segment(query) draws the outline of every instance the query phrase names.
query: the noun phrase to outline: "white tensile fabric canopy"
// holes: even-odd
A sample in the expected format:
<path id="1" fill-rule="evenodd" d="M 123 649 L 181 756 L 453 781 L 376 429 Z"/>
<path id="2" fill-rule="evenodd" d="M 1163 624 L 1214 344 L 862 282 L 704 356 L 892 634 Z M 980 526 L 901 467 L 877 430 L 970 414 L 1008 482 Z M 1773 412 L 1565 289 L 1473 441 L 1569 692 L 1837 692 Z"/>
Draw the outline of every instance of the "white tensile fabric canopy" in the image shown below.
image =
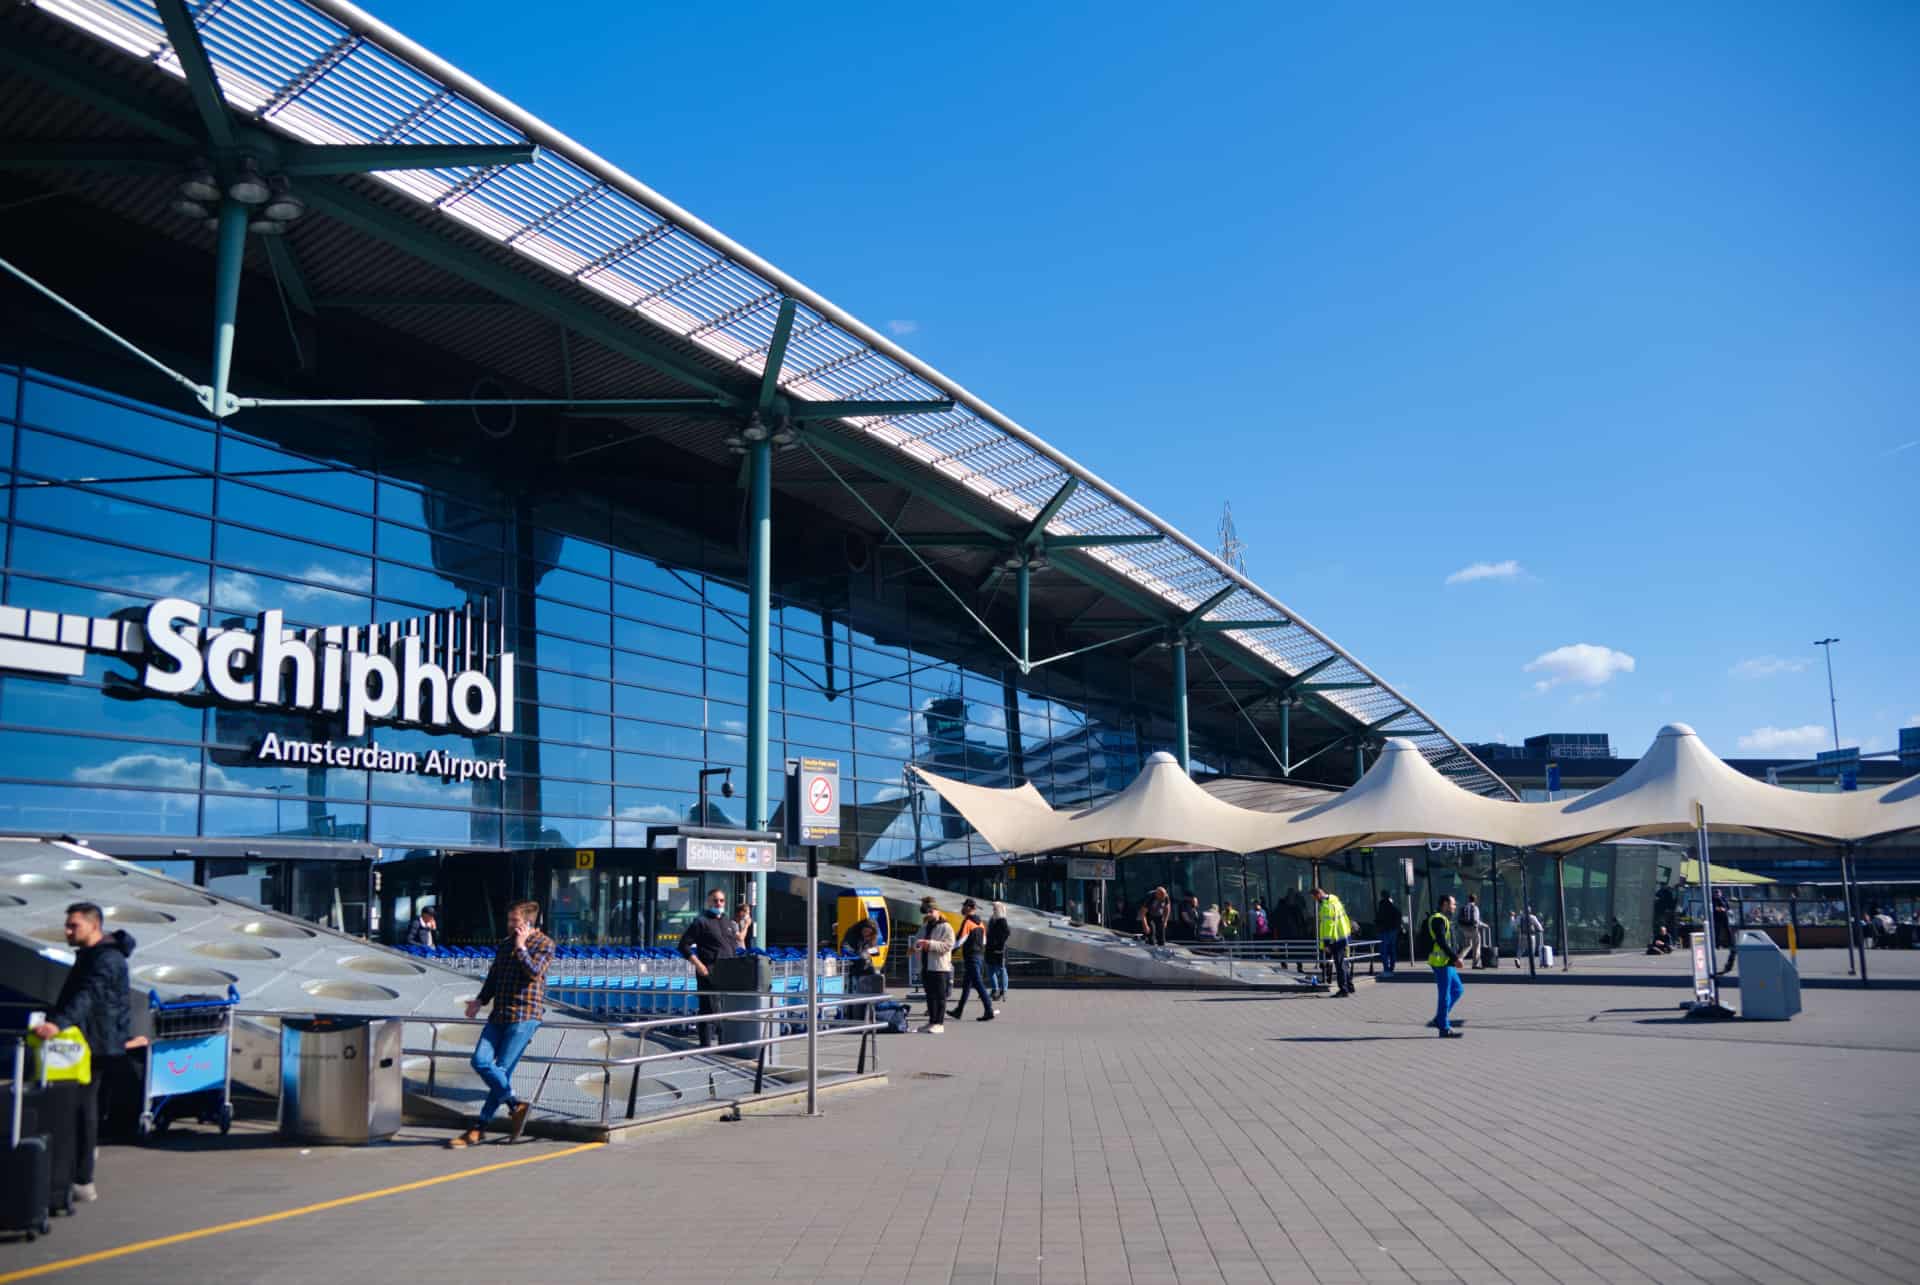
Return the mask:
<path id="1" fill-rule="evenodd" d="M 1255 812 L 1218 800 L 1194 783 L 1169 754 L 1156 753 L 1133 783 L 1112 798 L 1080 811 L 1056 811 L 1028 784 L 1013 790 L 967 785 L 918 768 L 914 770 L 1001 852 L 1038 852 L 1074 849 L 1120 854 L 1179 844 L 1242 853 L 1274 850 L 1310 858 L 1393 839 L 1452 838 L 1553 852 L 1629 837 L 1692 830 L 1698 805 L 1711 831 L 1767 834 L 1819 845 L 1854 844 L 1920 827 L 1920 776 L 1873 791 L 1838 793 L 1795 790 L 1756 781 L 1721 762 L 1683 723 L 1663 727 L 1647 754 L 1617 780 L 1589 794 L 1552 803 L 1515 803 L 1473 794 L 1439 774 L 1410 741 L 1392 739 L 1359 783 L 1334 798 L 1292 813 Z"/>

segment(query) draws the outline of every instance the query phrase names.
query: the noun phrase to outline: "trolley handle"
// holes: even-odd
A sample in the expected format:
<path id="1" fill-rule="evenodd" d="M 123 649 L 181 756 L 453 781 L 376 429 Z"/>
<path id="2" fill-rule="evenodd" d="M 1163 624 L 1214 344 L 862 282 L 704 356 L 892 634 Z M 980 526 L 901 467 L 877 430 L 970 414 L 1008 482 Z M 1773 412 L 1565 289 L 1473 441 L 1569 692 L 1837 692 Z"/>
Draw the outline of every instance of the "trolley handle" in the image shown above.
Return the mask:
<path id="1" fill-rule="evenodd" d="M 190 999 L 175 1001 L 161 1001 L 157 991 L 149 989 L 149 1012 L 164 1012 L 196 1009 L 229 1008 L 235 1007 L 241 1001 L 236 987 L 231 982 L 227 988 L 227 997 L 223 999 Z"/>

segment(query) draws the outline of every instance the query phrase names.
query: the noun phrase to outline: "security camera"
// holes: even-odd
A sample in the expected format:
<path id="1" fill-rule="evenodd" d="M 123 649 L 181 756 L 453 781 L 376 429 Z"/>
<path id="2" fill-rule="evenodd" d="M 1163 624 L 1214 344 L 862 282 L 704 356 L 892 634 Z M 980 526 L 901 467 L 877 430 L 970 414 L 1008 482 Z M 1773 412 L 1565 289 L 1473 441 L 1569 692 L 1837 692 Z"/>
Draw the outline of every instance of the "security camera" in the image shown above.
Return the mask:
<path id="1" fill-rule="evenodd" d="M 721 787 L 721 793 L 723 798 L 732 798 L 734 791 L 730 779 L 723 779 Z"/>

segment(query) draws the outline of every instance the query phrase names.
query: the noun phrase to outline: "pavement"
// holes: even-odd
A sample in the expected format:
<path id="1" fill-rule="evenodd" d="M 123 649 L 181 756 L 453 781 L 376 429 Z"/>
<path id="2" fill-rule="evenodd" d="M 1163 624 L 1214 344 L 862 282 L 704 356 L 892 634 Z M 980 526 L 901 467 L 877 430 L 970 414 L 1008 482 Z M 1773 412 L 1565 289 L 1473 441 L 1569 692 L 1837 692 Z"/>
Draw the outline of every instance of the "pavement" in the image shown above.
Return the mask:
<path id="1" fill-rule="evenodd" d="M 689 1124 L 614 1146 L 537 1142 L 447 1152 L 442 1131 L 410 1130 L 383 1147 L 297 1147 L 243 1124 L 230 1139 L 187 1129 L 152 1147 L 111 1147 L 100 1158 L 101 1199 L 34 1244 L 0 1244 L 0 1282 L 298 1282 L 547 1280 L 913 1282 L 1364 1282 L 1911 1281 L 1920 1275 L 1920 994 L 1913 986 L 1811 988 L 1792 1023 L 1684 1022 L 1685 960 L 1621 956 L 1528 983 L 1468 973 L 1461 1041 L 1432 1039 L 1429 977 L 1361 987 L 1357 996 L 1103 989 L 1016 991 L 997 1022 L 949 1021 L 946 1036 L 894 1036 L 881 1041 L 889 1083 L 823 1099 L 823 1119 L 784 1109 L 732 1123 Z M 1872 956 L 1873 977 L 1920 984 L 1920 953 Z M 1844 955 L 1808 952 L 1806 973 L 1844 978 Z"/>

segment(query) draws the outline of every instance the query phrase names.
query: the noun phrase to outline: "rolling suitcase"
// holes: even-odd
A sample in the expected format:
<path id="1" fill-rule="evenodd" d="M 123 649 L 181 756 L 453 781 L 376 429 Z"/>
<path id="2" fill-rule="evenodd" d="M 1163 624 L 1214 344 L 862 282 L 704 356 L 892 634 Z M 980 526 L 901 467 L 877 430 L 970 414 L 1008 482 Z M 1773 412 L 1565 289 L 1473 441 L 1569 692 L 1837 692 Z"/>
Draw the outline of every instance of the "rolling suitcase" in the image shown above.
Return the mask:
<path id="1" fill-rule="evenodd" d="M 0 1161 L 0 1231 L 24 1233 L 28 1242 L 50 1230 L 49 1190 L 51 1173 L 49 1139 L 40 1135 L 22 1135 L 25 1100 L 25 1039 L 15 1041 L 14 1078 L 10 1116 L 9 1145 Z"/>

